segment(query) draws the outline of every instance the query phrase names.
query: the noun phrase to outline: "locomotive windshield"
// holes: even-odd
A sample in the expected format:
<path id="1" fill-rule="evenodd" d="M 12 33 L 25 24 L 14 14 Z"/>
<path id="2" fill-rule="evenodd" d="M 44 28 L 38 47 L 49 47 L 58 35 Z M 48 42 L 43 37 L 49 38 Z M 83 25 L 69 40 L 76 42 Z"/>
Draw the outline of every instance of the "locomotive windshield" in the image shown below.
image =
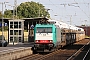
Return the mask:
<path id="1" fill-rule="evenodd" d="M 41 28 L 37 28 L 37 31 L 35 32 L 40 33 L 52 33 L 52 28 L 48 27 L 47 28 L 45 27 Z"/>

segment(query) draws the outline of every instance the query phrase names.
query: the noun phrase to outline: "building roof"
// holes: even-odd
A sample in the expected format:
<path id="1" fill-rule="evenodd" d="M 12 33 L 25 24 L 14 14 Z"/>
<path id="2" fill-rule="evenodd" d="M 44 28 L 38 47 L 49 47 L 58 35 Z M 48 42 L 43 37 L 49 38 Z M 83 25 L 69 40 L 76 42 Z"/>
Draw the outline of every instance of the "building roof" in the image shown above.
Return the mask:
<path id="1" fill-rule="evenodd" d="M 38 17 L 34 18 L 23 18 L 23 20 L 25 20 L 27 22 L 37 22 L 41 20 L 48 20 L 48 18 L 44 17 Z"/>
<path id="2" fill-rule="evenodd" d="M 48 18 L 44 17 L 38 17 L 34 18 L 23 18 L 19 20 L 25 20 L 25 22 L 37 22 L 43 19 L 44 20 L 48 20 Z M 13 19 L 8 18 L 3 18 L 3 21 L 6 23 L 10 22 L 8 21 Z M 0 21 L 2 21 L 2 18 L 0 18 Z M 15 20 L 16 20 L 16 19 L 15 18 Z"/>

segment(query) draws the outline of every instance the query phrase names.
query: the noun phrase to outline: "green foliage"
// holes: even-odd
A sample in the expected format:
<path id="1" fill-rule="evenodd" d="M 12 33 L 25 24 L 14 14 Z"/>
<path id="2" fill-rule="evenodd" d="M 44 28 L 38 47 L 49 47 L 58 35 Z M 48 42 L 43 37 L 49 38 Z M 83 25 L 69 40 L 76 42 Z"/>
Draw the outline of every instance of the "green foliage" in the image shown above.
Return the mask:
<path id="1" fill-rule="evenodd" d="M 45 7 L 41 4 L 31 1 L 32 2 L 25 2 L 20 4 L 17 8 L 17 18 L 29 18 L 40 17 L 44 16 L 45 17 L 50 17 L 50 14 L 46 11 Z M 5 13 L 4 17 L 8 18 L 12 18 L 13 12 L 12 10 L 6 10 Z"/>
<path id="2" fill-rule="evenodd" d="M 13 18 L 13 10 L 6 10 L 4 13 L 4 17 L 7 18 Z"/>
<path id="3" fill-rule="evenodd" d="M 0 18 L 2 18 L 2 13 L 0 11 Z"/>

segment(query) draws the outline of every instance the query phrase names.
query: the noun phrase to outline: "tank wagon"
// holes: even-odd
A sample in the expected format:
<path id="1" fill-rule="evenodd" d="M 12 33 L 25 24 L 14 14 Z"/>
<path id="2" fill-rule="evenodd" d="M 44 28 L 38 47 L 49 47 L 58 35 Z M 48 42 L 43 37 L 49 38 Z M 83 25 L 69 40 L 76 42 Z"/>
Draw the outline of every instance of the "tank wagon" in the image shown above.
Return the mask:
<path id="1" fill-rule="evenodd" d="M 69 44 L 72 44 L 76 42 L 85 38 L 85 33 L 83 29 L 81 28 L 80 28 L 70 25 L 67 24 L 59 21 L 53 20 L 48 20 L 49 23 L 45 24 L 36 24 L 35 28 L 34 29 L 34 39 L 35 43 L 33 49 L 34 52 L 43 52 L 55 50 L 61 47 L 65 46 Z"/>

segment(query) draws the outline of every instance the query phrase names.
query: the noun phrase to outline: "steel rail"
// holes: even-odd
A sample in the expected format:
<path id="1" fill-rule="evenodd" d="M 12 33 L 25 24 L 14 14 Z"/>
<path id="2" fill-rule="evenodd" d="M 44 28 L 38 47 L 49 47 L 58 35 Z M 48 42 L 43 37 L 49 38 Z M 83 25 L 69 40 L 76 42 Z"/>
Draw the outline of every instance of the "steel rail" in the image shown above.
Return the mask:
<path id="1" fill-rule="evenodd" d="M 82 46 L 79 50 L 67 59 L 68 60 L 72 59 L 74 57 L 75 59 L 75 55 L 78 55 L 84 48 L 84 47 L 90 43 L 90 40 L 86 45 Z"/>
<path id="2" fill-rule="evenodd" d="M 85 60 L 86 57 L 90 51 L 90 48 L 89 48 L 84 57 L 83 60 Z"/>

